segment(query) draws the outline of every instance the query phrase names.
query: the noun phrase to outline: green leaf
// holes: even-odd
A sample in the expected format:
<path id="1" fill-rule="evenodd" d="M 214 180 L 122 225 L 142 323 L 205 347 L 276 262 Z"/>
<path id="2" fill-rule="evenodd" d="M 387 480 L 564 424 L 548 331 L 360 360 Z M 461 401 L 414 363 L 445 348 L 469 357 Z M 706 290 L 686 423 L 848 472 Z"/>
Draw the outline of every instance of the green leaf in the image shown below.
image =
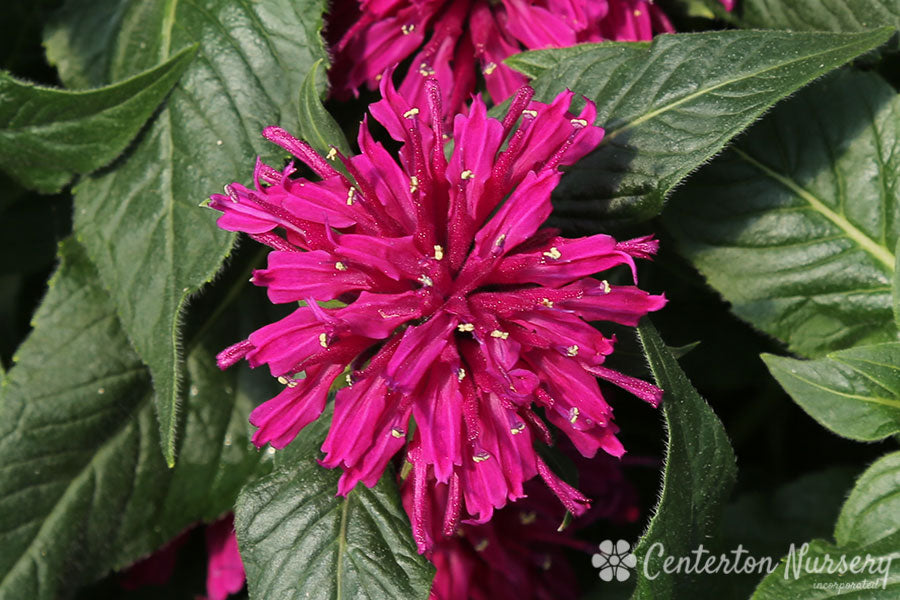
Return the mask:
<path id="1" fill-rule="evenodd" d="M 895 249 L 895 263 L 892 294 L 893 298 L 893 308 L 895 324 L 900 331 L 900 241 L 898 241 L 898 245 Z"/>
<path id="2" fill-rule="evenodd" d="M 307 142 L 318 152 L 323 155 L 327 155 L 333 146 L 345 156 L 350 156 L 350 146 L 340 127 L 329 112 L 324 107 L 320 98 L 320 90 L 324 88 L 327 81 L 325 74 L 325 63 L 321 58 L 312 67 L 305 78 L 301 86 L 299 98 L 299 113 L 300 135 Z M 336 167 L 341 167 L 340 163 L 336 163 Z"/>
<path id="3" fill-rule="evenodd" d="M 840 435 L 861 441 L 875 441 L 900 432 L 900 341 L 870 346 L 862 346 L 832 353 L 823 359 L 806 361 L 769 355 L 762 356 L 772 374 L 797 403 L 820 424 Z"/>
<path id="4" fill-rule="evenodd" d="M 728 505 L 723 521 L 723 547 L 734 551 L 740 546 L 747 552 L 746 557 L 767 558 L 776 561 L 792 544 L 796 546 L 813 537 L 829 536 L 833 530 L 835 521 L 860 469 L 844 467 L 831 467 L 824 470 L 808 474 L 775 489 L 750 492 L 744 494 Z M 721 585 L 727 585 L 727 591 L 721 597 L 736 598 L 748 598 L 770 568 L 759 567 L 721 576 Z"/>
<path id="5" fill-rule="evenodd" d="M 652 598 L 657 599 L 685 597 L 697 583 L 687 573 L 665 573 L 661 567 L 664 556 L 687 556 L 702 543 L 709 549 L 710 540 L 717 533 L 724 506 L 736 477 L 735 458 L 726 433 L 719 419 L 691 384 L 649 320 L 645 318 L 637 330 L 656 382 L 665 392 L 662 407 L 668 431 L 668 440 L 661 496 L 653 517 L 635 552 L 638 557 L 638 580 L 634 599 Z M 645 577 L 644 573 L 653 574 L 655 578 Z"/>
<path id="6" fill-rule="evenodd" d="M 753 600 L 849 598 L 864 598 L 872 600 L 894 600 L 900 592 L 900 569 L 896 568 L 900 556 L 900 452 L 895 452 L 878 460 L 860 477 L 841 511 L 835 530 L 836 545 L 824 540 L 812 540 L 804 556 L 802 546 L 793 548 L 794 552 L 783 559 L 778 569 L 764 579 L 753 596 Z M 817 573 L 806 567 L 818 558 L 818 566 L 823 567 L 826 554 L 835 563 L 843 556 L 849 566 L 857 558 L 860 572 L 848 572 Z M 868 555 L 872 560 L 868 563 L 862 563 Z"/>
<path id="7" fill-rule="evenodd" d="M 372 490 L 359 485 L 344 498 L 334 496 L 340 472 L 320 467 L 311 453 L 302 458 L 298 457 L 269 475 L 247 486 L 240 495 L 235 511 L 236 529 L 252 599 L 322 599 L 411 600 L 428 597 L 434 570 L 417 551 L 390 470 Z M 329 420 L 326 416 L 316 424 L 327 427 Z"/>
<path id="8" fill-rule="evenodd" d="M 900 452 L 895 452 L 880 459 L 867 469 L 859 479 L 843 507 L 835 528 L 835 538 L 838 544 L 843 545 L 875 543 L 900 531 Z"/>
<path id="9" fill-rule="evenodd" d="M 676 239 L 681 250 L 732 305 L 735 314 L 786 343 L 793 352 L 815 357 L 851 345 L 897 340 L 897 328 L 892 318 L 891 284 L 895 268 L 894 250 L 900 233 L 900 221 L 894 218 L 900 193 L 900 103 L 893 89 L 876 75 L 847 70 L 812 86 L 777 108 L 729 150 L 689 181 L 672 199 L 663 219 Z"/>
<path id="10" fill-rule="evenodd" d="M 751 28 L 764 28 L 787 29 L 798 31 L 823 31 L 846 32 L 864 31 L 884 26 L 900 27 L 900 1 L 896 0 L 740 0 L 738 12 L 740 16 L 738 22 L 741 26 Z"/>
<path id="11" fill-rule="evenodd" d="M 766 31 L 730 31 L 658 36 L 651 45 L 606 43 L 577 49 L 535 51 L 510 58 L 505 62 L 533 77 L 537 100 L 548 101 L 567 87 L 597 103 L 598 121 L 607 132 L 598 149 L 573 167 L 563 179 L 555 197 L 555 214 L 575 227 L 597 229 L 610 219 L 646 219 L 661 212 L 666 195 L 687 175 L 709 159 L 775 103 L 820 76 L 888 40 L 892 30 L 885 29 L 858 34 L 795 33 Z"/>
<path id="12" fill-rule="evenodd" d="M 210 337 L 187 357 L 187 384 L 191 391 L 181 413 L 189 441 L 176 468 L 169 469 L 160 453 L 149 374 L 122 331 L 110 299 L 98 283 L 96 270 L 80 246 L 69 240 L 61 246 L 62 265 L 52 279 L 46 299 L 36 314 L 33 332 L 20 348 L 16 364 L 8 373 L 0 390 L 0 548 L 0 598 L 7 600 L 51 600 L 70 596 L 75 588 L 135 561 L 157 548 L 194 522 L 212 519 L 230 509 L 241 485 L 266 467 L 250 442 L 246 415 L 252 406 L 237 373 L 219 374 L 212 357 L 221 340 Z M 226 326 L 220 336 L 235 333 Z"/>
<path id="13" fill-rule="evenodd" d="M 162 448 L 168 462 L 174 464 L 178 406 L 183 388 L 183 369 L 179 346 L 180 319 L 187 297 L 214 276 L 232 247 L 234 236 L 216 228 L 214 213 L 198 209 L 197 204 L 232 181 L 250 181 L 256 154 L 280 162 L 283 154 L 259 136 L 264 126 L 276 124 L 297 131 L 296 95 L 306 71 L 325 54 L 319 34 L 323 0 L 266 0 L 250 3 L 237 0 L 217 0 L 205 3 L 167 1 L 151 3 L 127 0 L 119 31 L 110 40 L 109 76 L 116 79 L 138 69 L 151 57 L 165 57 L 178 48 L 199 43 L 198 55 L 131 153 L 113 170 L 82 182 L 76 189 L 75 227 L 113 300 L 128 337 L 153 376 Z M 88 23 L 83 15 L 69 23 L 70 31 L 54 34 L 54 41 L 77 40 L 91 33 L 78 28 Z M 77 0 L 81 13 L 102 10 L 90 0 Z M 55 47 L 54 55 L 60 56 L 65 48 Z"/>
<path id="14" fill-rule="evenodd" d="M 196 53 L 196 47 L 188 47 L 163 64 L 120 83 L 88 91 L 72 91 L 48 88 L 15 79 L 10 74 L 0 71 L 0 166 L 23 185 L 47 194 L 59 191 L 77 174 L 87 174 L 107 165 L 123 151 L 154 112 L 188 66 Z"/>

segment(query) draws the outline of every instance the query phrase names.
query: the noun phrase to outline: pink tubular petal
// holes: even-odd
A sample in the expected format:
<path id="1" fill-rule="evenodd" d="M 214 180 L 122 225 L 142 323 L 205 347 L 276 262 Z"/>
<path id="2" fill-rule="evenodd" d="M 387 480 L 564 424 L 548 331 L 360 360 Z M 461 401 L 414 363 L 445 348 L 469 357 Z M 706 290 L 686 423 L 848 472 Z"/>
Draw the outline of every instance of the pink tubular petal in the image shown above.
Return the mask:
<path id="1" fill-rule="evenodd" d="M 272 375 L 276 377 L 291 373 L 294 366 L 329 344 L 328 335 L 328 327 L 317 318 L 315 311 L 308 306 L 297 308 L 291 315 L 253 332 L 248 338 L 253 347 L 247 354 L 247 359 L 252 367 L 268 364 Z"/>
<path id="2" fill-rule="evenodd" d="M 268 443 L 277 448 L 282 448 L 292 441 L 303 428 L 317 418 L 324 408 L 330 385 L 343 369 L 341 365 L 327 365 L 308 369 L 305 380 L 292 380 L 280 394 L 256 408 L 250 415 L 250 423 L 258 427 L 252 438 L 253 443 L 259 447 Z"/>
<path id="3" fill-rule="evenodd" d="M 571 311 L 587 321 L 610 321 L 630 326 L 636 326 L 641 318 L 648 313 L 661 309 L 666 303 L 665 295 L 652 295 L 634 286 L 612 286 L 607 283 L 587 278 L 561 289 L 572 290 L 581 290 L 583 295 L 561 300 L 558 304 L 559 308 Z"/>
<path id="4" fill-rule="evenodd" d="M 252 280 L 254 284 L 267 287 L 269 299 L 274 303 L 296 302 L 311 297 L 320 301 L 331 300 L 349 291 L 369 289 L 373 284 L 372 278 L 351 263 L 336 261 L 331 254 L 323 251 L 303 252 L 277 252 L 269 252 L 267 269 L 254 271 Z"/>
<path id="5" fill-rule="evenodd" d="M 345 257 L 349 260 L 379 271 L 393 280 L 407 279 L 415 281 L 420 277 L 422 270 L 418 265 L 417 259 L 419 252 L 412 236 L 396 238 L 384 238 L 372 236 L 353 234 L 344 234 L 339 239 L 336 254 Z"/>
<path id="6" fill-rule="evenodd" d="M 491 280 L 501 283 L 532 283 L 553 287 L 559 287 L 575 280 L 624 264 L 629 265 L 636 280 L 636 266 L 632 257 L 628 252 L 618 249 L 614 239 L 604 234 L 599 234 L 594 236 L 575 239 L 554 238 L 539 251 L 508 255 L 498 266 Z"/>
<path id="7" fill-rule="evenodd" d="M 539 456 L 536 460 L 538 473 L 569 512 L 576 516 L 583 514 L 590 506 L 590 500 L 580 492 L 563 481 L 551 471 Z"/>
<path id="8" fill-rule="evenodd" d="M 440 312 L 424 324 L 411 327 L 406 330 L 398 347 L 387 366 L 385 372 L 391 387 L 405 393 L 412 393 L 417 384 L 426 374 L 430 366 L 441 353 L 449 341 L 449 335 L 458 322 L 450 313 Z"/>
<path id="9" fill-rule="evenodd" d="M 573 46 L 576 42 L 575 31 L 563 19 L 540 6 L 521 0 L 503 0 L 508 18 L 506 28 L 509 33 L 528 48 L 535 49 L 557 47 L 557 48 Z"/>
<path id="10" fill-rule="evenodd" d="M 296 138 L 280 127 L 270 126 L 263 129 L 263 137 L 272 142 L 280 146 L 295 156 L 299 158 L 313 170 L 318 175 L 323 178 L 327 178 L 338 174 L 336 170 L 307 143 Z"/>
<path id="11" fill-rule="evenodd" d="M 529 173 L 510 197 L 484 227 L 476 234 L 473 255 L 483 258 L 502 256 L 533 235 L 553 210 L 549 197 L 559 181 L 560 173 L 553 171 L 545 171 L 540 174 Z"/>
<path id="12" fill-rule="evenodd" d="M 348 387 L 341 388 L 337 393 L 335 401 L 335 409 L 331 427 L 321 449 L 326 455 L 320 464 L 332 469 L 338 465 L 353 466 L 371 445 L 374 433 L 373 424 L 383 420 L 385 412 L 389 406 L 386 397 L 387 390 L 383 377 L 371 376 Z"/>
<path id="13" fill-rule="evenodd" d="M 611 369 L 598 365 L 594 366 L 586 367 L 589 372 L 626 390 L 657 408 L 663 396 L 663 390 L 643 380 L 628 376 Z"/>
<path id="14" fill-rule="evenodd" d="M 337 494 L 345 497 L 355 486 L 360 481 L 367 487 L 371 488 L 379 481 L 391 458 L 406 444 L 406 427 L 410 414 L 408 407 L 404 412 L 392 417 L 387 415 L 380 424 L 376 426 L 373 442 L 363 456 L 351 466 L 345 466 L 344 472 L 339 480 Z"/>
<path id="15" fill-rule="evenodd" d="M 462 407 L 463 398 L 459 388 L 459 367 L 440 361 L 432 370 L 432 375 L 425 383 L 425 389 L 420 397 L 413 405 L 413 415 L 421 441 L 420 451 L 422 459 L 425 463 L 433 465 L 435 478 L 438 482 L 447 483 L 454 471 L 454 466 L 462 465 L 462 428 L 463 424 Z"/>
<path id="16" fill-rule="evenodd" d="M 495 119 L 487 117 L 485 104 L 476 96 L 467 115 L 457 115 L 454 121 L 454 153 L 447 167 L 447 178 L 450 184 L 451 204 L 451 211 L 463 211 L 473 219 L 479 214 L 492 211 L 493 207 L 480 207 L 486 182 L 490 178 L 495 155 L 502 141 L 503 131 L 502 124 Z"/>
<path id="17" fill-rule="evenodd" d="M 238 362 L 254 349 L 253 344 L 248 340 L 244 340 L 225 349 L 218 354 L 216 358 L 218 367 L 223 370 L 230 367 Z"/>
<path id="18" fill-rule="evenodd" d="M 496 104 L 513 95 L 527 81 L 524 77 L 503 64 L 504 59 L 520 51 L 520 47 L 497 21 L 488 3 L 476 2 L 472 10 L 469 21 L 470 36 L 490 95 Z"/>
<path id="19" fill-rule="evenodd" d="M 388 337 L 400 326 L 407 322 L 421 317 L 423 307 L 422 294 L 416 291 L 410 291 L 398 294 L 374 294 L 363 291 L 352 304 L 335 312 L 335 317 L 343 321 L 344 327 L 353 334 L 375 339 L 382 339 Z"/>

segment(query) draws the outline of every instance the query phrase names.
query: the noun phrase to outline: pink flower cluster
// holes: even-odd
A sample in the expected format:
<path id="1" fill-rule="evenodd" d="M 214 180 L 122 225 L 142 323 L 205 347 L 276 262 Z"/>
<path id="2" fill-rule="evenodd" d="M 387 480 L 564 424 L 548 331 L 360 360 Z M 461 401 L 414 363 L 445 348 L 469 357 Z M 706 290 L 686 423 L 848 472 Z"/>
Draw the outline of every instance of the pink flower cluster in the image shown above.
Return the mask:
<path id="1" fill-rule="evenodd" d="M 444 108 L 450 116 L 463 111 L 468 98 L 475 89 L 479 70 L 494 102 L 502 102 L 526 83 L 526 79 L 503 63 L 504 59 L 523 50 L 570 46 L 584 42 L 649 40 L 655 32 L 672 32 L 672 25 L 659 7 L 650 0 L 344 0 L 337 2 L 332 19 L 333 30 L 341 33 L 334 42 L 336 61 L 331 75 L 338 94 L 352 92 L 364 84 L 374 90 L 383 72 L 412 57 L 411 65 L 399 89 L 402 95 L 417 104 L 423 104 L 423 80 L 429 77 L 436 77 L 442 89 L 453 91 Z"/>
<path id="2" fill-rule="evenodd" d="M 535 443 L 551 443 L 547 420 L 563 431 L 585 457 L 602 450 L 614 456 L 623 455 L 611 409 L 597 383 L 598 376 L 656 405 L 662 396 L 658 388 L 603 366 L 615 343 L 587 322 L 603 320 L 634 326 L 642 315 L 662 307 L 666 300 L 631 285 L 615 285 L 590 276 L 623 264 L 635 274 L 635 258 L 649 258 L 658 247 L 650 237 L 618 242 L 606 234 L 570 239 L 541 226 L 552 210 L 550 198 L 564 168 L 594 149 L 603 137 L 591 101 L 577 115 L 569 113 L 572 92 L 561 93 L 550 105 L 532 101 L 530 88 L 519 89 L 503 121 L 487 117 L 485 104 L 476 97 L 468 113 L 453 118 L 453 151 L 447 159 L 439 86 L 433 77 L 424 81 L 425 104 L 413 104 L 394 88 L 389 72 L 380 85 L 383 97 L 369 111 L 401 145 L 399 163 L 371 136 L 367 120 L 362 121 L 357 140 L 362 153 L 348 158 L 333 148 L 324 158 L 280 128 L 268 127 L 263 135 L 300 159 L 319 179 L 300 178 L 293 163 L 280 170 L 257 162 L 252 189 L 235 182 L 224 195 L 212 195 L 209 206 L 222 212 L 218 224 L 224 229 L 244 232 L 272 248 L 266 269 L 254 272 L 253 283 L 266 287 L 273 303 L 302 302 L 292 314 L 257 331 L 218 355 L 221 369 L 246 358 L 253 368 L 264 364 L 286 387 L 251 413 L 255 444 L 282 448 L 321 413 L 338 376 L 348 384 L 337 392 L 333 420 L 323 447 L 323 466 L 344 469 L 337 493 L 346 494 L 360 481 L 370 487 L 378 481 L 392 457 L 404 447 L 412 469 L 404 484 L 412 495 L 413 532 L 421 552 L 434 545 L 430 517 L 440 510 L 444 533 L 453 534 L 461 518 L 483 524 L 505 503 L 525 497 L 522 484 L 538 474 L 572 514 L 583 514 L 590 501 L 552 472 L 535 451 Z M 335 299 L 342 307 L 323 307 L 321 303 Z"/>

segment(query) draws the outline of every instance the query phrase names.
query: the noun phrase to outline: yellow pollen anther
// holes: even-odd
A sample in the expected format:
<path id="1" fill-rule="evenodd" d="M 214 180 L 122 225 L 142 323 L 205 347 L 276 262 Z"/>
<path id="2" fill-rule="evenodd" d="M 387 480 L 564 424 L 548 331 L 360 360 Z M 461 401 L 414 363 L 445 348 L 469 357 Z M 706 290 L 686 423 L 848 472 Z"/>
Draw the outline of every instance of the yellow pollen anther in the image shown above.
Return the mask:
<path id="1" fill-rule="evenodd" d="M 443 259 L 444 254 L 442 246 L 438 245 L 434 245 L 434 258 L 439 261 Z"/>
<path id="2" fill-rule="evenodd" d="M 571 118 L 570 123 L 574 126 L 586 127 L 588 124 L 586 120 L 582 119 L 572 119 Z"/>
<path id="3" fill-rule="evenodd" d="M 426 287 L 430 287 L 433 286 L 433 281 L 429 276 L 422 274 L 418 280 L 420 282 Z"/>
<path id="4" fill-rule="evenodd" d="M 351 186 L 348 191 L 346 203 L 348 206 L 353 204 L 353 201 L 356 193 L 356 189 L 355 188 Z"/>
<path id="5" fill-rule="evenodd" d="M 536 110 L 528 109 L 522 111 L 522 115 L 534 118 L 538 116 L 538 114 Z"/>
<path id="6" fill-rule="evenodd" d="M 526 426 L 525 423 L 520 422 L 510 430 L 513 435 L 519 434 L 524 430 Z"/>
<path id="7" fill-rule="evenodd" d="M 396 428 L 392 428 L 391 433 L 394 438 L 401 438 L 405 436 L 405 432 L 401 429 L 394 427 Z"/>
<path id="8" fill-rule="evenodd" d="M 345 271 L 347 270 L 347 266 L 343 263 L 339 261 L 335 263 L 335 268 L 339 271 Z"/>
<path id="9" fill-rule="evenodd" d="M 430 67 L 428 63 L 422 62 L 419 67 L 419 74 L 426 77 L 435 74 L 435 70 Z"/>
<path id="10" fill-rule="evenodd" d="M 318 339 L 320 344 L 323 348 L 327 348 L 328 346 L 327 334 L 323 332 L 323 333 L 320 334 Z"/>
<path id="11" fill-rule="evenodd" d="M 548 554 L 543 562 L 541 566 L 543 570 L 547 571 L 551 568 L 552 564 L 552 560 L 550 556 Z"/>
<path id="12" fill-rule="evenodd" d="M 326 155 L 326 158 L 330 160 L 335 160 L 337 155 L 337 151 L 336 148 L 332 147 Z"/>
<path id="13" fill-rule="evenodd" d="M 376 75 L 375 78 L 376 81 L 381 81 L 381 80 L 383 77 L 383 75 L 379 73 L 379 74 Z"/>
<path id="14" fill-rule="evenodd" d="M 520 521 L 523 525 L 527 525 L 531 524 L 535 522 L 537 517 L 536 513 L 533 511 L 529 511 L 527 512 L 523 512 L 519 514 Z"/>
<path id="15" fill-rule="evenodd" d="M 405 118 L 411 118 L 419 114 L 419 109 L 415 107 L 411 108 L 403 114 L 404 119 Z"/>
<path id="16" fill-rule="evenodd" d="M 298 384 L 298 382 L 297 381 L 292 379 L 293 380 L 289 380 L 287 384 L 286 383 L 287 387 L 292 389 L 296 387 Z"/>
<path id="17" fill-rule="evenodd" d="M 475 330 L 474 324 L 470 323 L 462 323 L 457 326 L 457 329 L 461 332 L 471 332 Z"/>
<path id="18" fill-rule="evenodd" d="M 481 552 L 485 550 L 488 546 L 489 545 L 489 541 L 487 538 L 483 538 L 482 540 L 477 543 L 474 547 L 474 548 L 477 552 Z"/>
<path id="19" fill-rule="evenodd" d="M 573 407 L 570 411 L 569 422 L 573 424 L 576 422 L 579 416 L 579 411 L 577 407 Z"/>
<path id="20" fill-rule="evenodd" d="M 401 30 L 404 35 L 408 35 L 412 33 L 415 29 L 415 24 L 406 24 L 408 25 L 403 25 L 401 26 Z"/>
<path id="21" fill-rule="evenodd" d="M 604 294 L 606 294 L 610 293 L 611 289 L 610 285 L 607 280 L 603 280 L 602 279 L 601 284 Z"/>
<path id="22" fill-rule="evenodd" d="M 283 385 L 287 385 L 289 382 L 289 381 L 286 377 L 282 376 L 279 376 L 277 379 L 278 382 Z"/>
<path id="23" fill-rule="evenodd" d="M 490 62 L 484 66 L 483 73 L 486 75 L 490 75 L 496 70 L 498 66 L 495 62 Z"/>
<path id="24" fill-rule="evenodd" d="M 345 377 L 348 388 L 353 386 L 353 378 L 351 374 L 352 373 L 347 373 Z"/>
<path id="25" fill-rule="evenodd" d="M 490 454 L 485 451 L 481 451 L 473 456 L 473 462 L 479 463 L 487 460 L 490 458 Z"/>
<path id="26" fill-rule="evenodd" d="M 499 330 L 494 330 L 490 333 L 491 337 L 505 340 L 509 337 L 509 333 Z"/>
<path id="27" fill-rule="evenodd" d="M 547 298 L 542 298 L 541 303 L 542 305 L 548 308 L 551 308 L 555 305 L 552 301 Z"/>
<path id="28" fill-rule="evenodd" d="M 462 171 L 460 175 L 461 179 L 465 180 L 474 179 L 474 174 L 471 170 L 465 169 L 467 170 Z"/>
<path id="29" fill-rule="evenodd" d="M 506 238 L 506 234 L 502 234 L 496 238 L 494 245 L 497 247 L 501 247 L 504 243 Z"/>
<path id="30" fill-rule="evenodd" d="M 567 356 L 572 357 L 576 356 L 578 353 L 579 348 L 577 345 L 573 345 L 565 349 L 566 350 Z"/>
<path id="31" fill-rule="evenodd" d="M 549 251 L 543 252 L 543 256 L 556 260 L 560 258 L 561 254 L 559 250 L 555 247 L 551 247 Z"/>
<path id="32" fill-rule="evenodd" d="M 464 368 L 459 368 L 457 373 L 458 381 L 462 381 L 466 376 L 466 372 Z"/>
<path id="33" fill-rule="evenodd" d="M 418 189 L 418 179 L 415 175 L 410 178 L 410 193 L 415 193 Z"/>
<path id="34" fill-rule="evenodd" d="M 635 9 L 633 13 L 635 17 L 639 17 L 642 15 L 642 11 L 638 9 Z"/>

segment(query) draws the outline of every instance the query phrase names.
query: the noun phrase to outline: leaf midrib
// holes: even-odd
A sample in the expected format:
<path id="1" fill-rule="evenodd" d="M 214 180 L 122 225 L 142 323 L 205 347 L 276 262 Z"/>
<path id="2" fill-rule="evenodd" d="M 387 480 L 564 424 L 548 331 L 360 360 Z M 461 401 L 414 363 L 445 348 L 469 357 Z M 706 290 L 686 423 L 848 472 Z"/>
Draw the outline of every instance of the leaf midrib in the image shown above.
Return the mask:
<path id="1" fill-rule="evenodd" d="M 839 214 L 831 209 L 821 200 L 791 179 L 752 157 L 746 152 L 734 146 L 731 150 L 745 161 L 785 187 L 807 203 L 816 211 L 845 233 L 849 238 L 884 266 L 889 274 L 894 274 L 896 259 L 893 253 L 885 247 L 880 245 L 874 240 L 854 225 L 843 215 Z"/>
<path id="2" fill-rule="evenodd" d="M 839 46 L 832 47 L 827 50 L 815 54 L 805 55 L 789 61 L 784 62 L 705 88 L 696 91 L 666 105 L 648 112 L 626 123 L 622 127 L 606 131 L 603 143 L 615 138 L 619 133 L 626 131 L 675 108 L 686 102 L 705 95 L 723 87 L 760 76 L 768 72 L 783 68 L 795 63 L 811 60 L 815 57 L 839 51 L 857 44 L 856 39 L 854 42 Z"/>
<path id="3" fill-rule="evenodd" d="M 865 396 L 842 391 L 832 388 L 826 386 L 805 378 L 796 373 L 788 372 L 790 376 L 810 386 L 834 395 L 882 405 L 895 409 L 900 410 L 900 400 L 895 399 L 883 398 L 876 396 Z"/>
<path id="4" fill-rule="evenodd" d="M 343 504 L 341 512 L 341 516 L 338 539 L 338 550 L 336 568 L 336 600 L 343 600 L 343 559 L 347 549 L 346 533 L 348 516 L 348 509 L 350 501 L 350 493 L 343 500 Z"/>

